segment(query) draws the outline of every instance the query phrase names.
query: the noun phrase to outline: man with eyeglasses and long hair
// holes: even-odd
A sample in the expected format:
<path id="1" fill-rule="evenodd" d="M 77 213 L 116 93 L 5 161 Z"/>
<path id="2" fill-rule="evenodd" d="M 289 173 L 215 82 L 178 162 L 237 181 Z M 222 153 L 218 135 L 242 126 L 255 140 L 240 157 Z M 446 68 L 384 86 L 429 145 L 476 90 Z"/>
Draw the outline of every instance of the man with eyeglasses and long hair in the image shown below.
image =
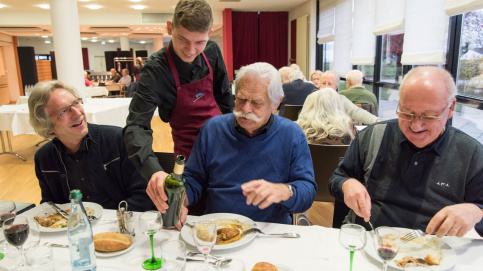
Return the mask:
<path id="1" fill-rule="evenodd" d="M 367 226 L 369 221 L 375 226 L 389 226 L 423 230 L 438 237 L 449 236 L 461 237 L 474 228 L 483 236 L 483 164 L 481 160 L 483 156 L 483 146 L 472 137 L 449 125 L 447 121 L 454 115 L 456 86 L 450 74 L 443 69 L 436 67 L 418 67 L 411 70 L 405 77 L 400 87 L 400 99 L 396 111 L 399 119 L 389 120 L 372 125 L 360 132 L 348 150 L 342 162 L 332 176 L 329 185 L 331 192 L 339 201 L 343 201 L 351 210 L 345 220 Z"/>
<path id="2" fill-rule="evenodd" d="M 74 89 L 58 81 L 40 82 L 34 87 L 29 97 L 29 120 L 36 133 L 43 137 L 53 139 L 41 147 L 35 154 L 35 171 L 40 185 L 42 198 L 41 202 L 68 203 L 70 190 L 80 189 L 84 197 L 84 201 L 95 202 L 109 209 L 117 209 L 120 201 L 126 200 L 130 210 L 143 211 L 155 208 L 153 204 L 146 193 L 147 181 L 138 173 L 128 157 L 122 134 L 122 128 L 113 126 L 91 124 L 87 122 L 81 99 Z"/>

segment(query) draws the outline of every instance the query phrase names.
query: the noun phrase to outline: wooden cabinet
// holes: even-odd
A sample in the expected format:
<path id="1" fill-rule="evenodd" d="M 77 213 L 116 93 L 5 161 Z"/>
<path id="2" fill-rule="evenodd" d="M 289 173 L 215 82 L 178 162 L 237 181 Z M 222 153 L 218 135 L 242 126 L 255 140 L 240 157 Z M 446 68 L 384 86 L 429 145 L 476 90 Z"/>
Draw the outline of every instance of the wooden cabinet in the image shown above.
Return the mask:
<path id="1" fill-rule="evenodd" d="M 51 65 L 50 61 L 46 60 L 36 60 L 36 64 L 38 77 L 38 82 L 49 81 L 53 80 L 52 79 L 52 76 Z"/>

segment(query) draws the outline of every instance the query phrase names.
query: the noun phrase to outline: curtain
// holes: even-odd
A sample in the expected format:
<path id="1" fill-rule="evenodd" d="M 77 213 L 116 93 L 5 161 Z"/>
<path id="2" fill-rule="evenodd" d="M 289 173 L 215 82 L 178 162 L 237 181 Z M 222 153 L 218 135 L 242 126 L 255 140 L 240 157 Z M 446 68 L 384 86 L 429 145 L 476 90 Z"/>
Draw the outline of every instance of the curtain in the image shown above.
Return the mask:
<path id="1" fill-rule="evenodd" d="M 352 34 L 352 46 L 351 65 L 374 65 L 375 53 L 375 37 L 372 31 L 374 27 L 375 5 L 375 0 L 358 0 L 354 2 L 354 10 Z"/>
<path id="2" fill-rule="evenodd" d="M 288 12 L 260 12 L 259 23 L 259 61 L 269 63 L 278 69 L 288 64 L 288 46 L 287 42 L 288 38 Z"/>
<path id="3" fill-rule="evenodd" d="M 375 25 L 373 31 L 374 35 L 380 35 L 404 31 L 405 0 L 375 0 Z M 423 0 L 419 2 L 424 2 Z"/>
<path id="4" fill-rule="evenodd" d="M 448 33 L 447 34 L 449 17 L 445 13 L 444 6 L 445 0 L 407 0 L 406 5 L 405 28 L 405 32 L 401 64 L 406 65 L 420 65 L 445 64 L 446 58 L 446 52 Z"/>
<path id="5" fill-rule="evenodd" d="M 331 69 L 337 73 L 341 76 L 345 76 L 348 71 L 352 70 L 352 67 L 350 63 L 351 49 L 352 25 L 352 0 L 338 0 L 335 10 L 335 26 L 334 49 L 334 63 Z"/>
<path id="6" fill-rule="evenodd" d="M 82 48 L 83 64 L 83 66 L 84 70 L 88 70 L 90 69 L 89 66 L 88 49 L 89 48 Z"/>
<path id="7" fill-rule="evenodd" d="M 334 34 L 335 12 L 335 7 L 334 9 L 335 1 L 333 0 L 328 0 L 324 1 L 319 1 L 319 30 L 317 34 L 318 39 L 316 43 L 321 44 L 329 42 L 334 41 Z"/>
<path id="8" fill-rule="evenodd" d="M 259 34 L 258 29 L 258 12 L 237 12 L 233 11 L 232 14 L 233 25 L 232 23 L 233 33 L 233 69 L 238 70 L 243 66 L 257 62 L 259 58 L 258 43 Z"/>
<path id="9" fill-rule="evenodd" d="M 447 0 L 444 8 L 446 13 L 448 16 L 452 16 L 483 8 L 483 1 L 481 0 Z"/>

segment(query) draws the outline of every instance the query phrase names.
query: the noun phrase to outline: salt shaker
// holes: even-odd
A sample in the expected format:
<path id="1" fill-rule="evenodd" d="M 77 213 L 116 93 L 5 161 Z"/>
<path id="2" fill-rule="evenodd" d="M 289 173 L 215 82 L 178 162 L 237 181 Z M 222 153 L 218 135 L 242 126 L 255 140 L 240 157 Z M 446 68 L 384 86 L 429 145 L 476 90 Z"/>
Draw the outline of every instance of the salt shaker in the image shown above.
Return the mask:
<path id="1" fill-rule="evenodd" d="M 119 233 L 124 233 L 125 231 L 124 224 L 125 226 L 124 219 L 124 214 L 127 209 L 128 205 L 126 201 L 121 201 L 118 206 L 117 214 L 118 230 Z M 126 207 L 121 207 L 121 206 L 124 202 L 125 206 Z"/>

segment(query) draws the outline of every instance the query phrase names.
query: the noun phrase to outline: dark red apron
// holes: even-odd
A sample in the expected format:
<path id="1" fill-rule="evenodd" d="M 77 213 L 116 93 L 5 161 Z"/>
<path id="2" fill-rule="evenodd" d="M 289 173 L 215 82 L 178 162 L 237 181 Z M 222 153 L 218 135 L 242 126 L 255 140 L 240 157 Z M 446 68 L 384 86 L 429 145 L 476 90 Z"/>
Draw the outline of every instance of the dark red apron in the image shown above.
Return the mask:
<path id="1" fill-rule="evenodd" d="M 172 136 L 174 143 L 174 152 L 175 156 L 181 154 L 188 158 L 194 143 L 201 127 L 208 119 L 221 114 L 213 94 L 213 72 L 209 62 L 203 51 L 202 54 L 209 69 L 209 75 L 197 81 L 182 85 L 180 85 L 178 74 L 173 60 L 168 45 L 166 49 L 167 58 L 176 84 L 177 92 L 177 101 L 175 106 L 171 113 L 171 117 L 169 123 L 172 129 Z"/>

